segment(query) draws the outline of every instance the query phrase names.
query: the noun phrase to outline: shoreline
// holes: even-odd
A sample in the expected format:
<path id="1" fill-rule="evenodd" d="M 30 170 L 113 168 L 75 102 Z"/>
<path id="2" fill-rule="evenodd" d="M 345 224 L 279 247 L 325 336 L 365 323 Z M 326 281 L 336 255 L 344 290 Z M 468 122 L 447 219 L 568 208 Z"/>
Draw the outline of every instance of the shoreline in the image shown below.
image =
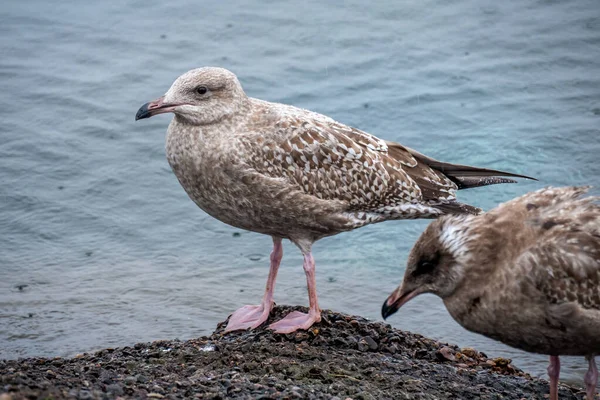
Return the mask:
<path id="1" fill-rule="evenodd" d="M 0 360 L 0 400 L 37 399 L 162 399 L 200 398 L 205 399 L 354 399 L 545 399 L 548 393 L 548 381 L 532 377 L 512 365 L 510 359 L 492 358 L 474 349 L 459 347 L 393 328 L 389 324 L 369 321 L 363 318 L 324 310 L 321 322 L 310 329 L 286 335 L 274 334 L 263 326 L 255 330 L 222 334 L 226 321 L 219 323 L 213 335 L 185 341 L 163 340 L 78 355 L 72 358 L 29 358 L 14 360 Z M 584 399 L 583 389 L 560 384 L 560 399 Z M 306 311 L 306 307 L 275 306 L 268 323 L 279 319 L 292 310 Z"/>

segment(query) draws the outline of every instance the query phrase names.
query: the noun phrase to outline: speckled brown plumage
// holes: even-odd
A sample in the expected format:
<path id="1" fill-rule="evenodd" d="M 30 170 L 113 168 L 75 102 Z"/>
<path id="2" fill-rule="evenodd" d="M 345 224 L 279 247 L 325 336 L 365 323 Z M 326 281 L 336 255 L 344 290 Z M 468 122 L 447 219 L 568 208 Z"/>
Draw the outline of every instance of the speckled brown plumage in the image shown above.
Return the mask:
<path id="1" fill-rule="evenodd" d="M 524 350 L 555 356 L 562 355 L 588 355 L 592 371 L 593 356 L 600 353 L 600 208 L 597 197 L 580 197 L 587 189 L 582 187 L 544 188 L 517 198 L 481 215 L 443 217 L 433 222 L 418 240 L 410 255 L 403 284 L 384 302 L 383 315 L 388 316 L 417 294 L 430 292 L 440 296 L 453 318 L 466 328 Z M 551 374 L 558 376 L 557 366 Z M 593 373 L 585 381 L 591 381 Z"/>
<path id="2" fill-rule="evenodd" d="M 305 256 L 305 269 L 314 261 L 309 257 L 312 244 L 320 238 L 385 220 L 415 218 L 434 218 L 447 213 L 479 213 L 480 209 L 456 202 L 455 193 L 456 189 L 514 181 L 498 176 L 520 176 L 504 172 L 439 162 L 398 144 L 385 141 L 357 129 L 349 127 L 320 114 L 286 105 L 267 102 L 247 97 L 233 72 L 218 68 L 201 68 L 187 73 L 178 78 L 163 98 L 141 107 L 136 118 L 145 118 L 161 112 L 175 112 L 175 117 L 169 126 L 166 144 L 167 158 L 175 174 L 190 197 L 200 208 L 221 221 L 240 228 L 271 235 L 275 241 L 275 248 L 279 249 L 277 240 L 288 238 L 299 247 Z M 272 263 L 272 274 L 276 274 L 278 261 Z"/>

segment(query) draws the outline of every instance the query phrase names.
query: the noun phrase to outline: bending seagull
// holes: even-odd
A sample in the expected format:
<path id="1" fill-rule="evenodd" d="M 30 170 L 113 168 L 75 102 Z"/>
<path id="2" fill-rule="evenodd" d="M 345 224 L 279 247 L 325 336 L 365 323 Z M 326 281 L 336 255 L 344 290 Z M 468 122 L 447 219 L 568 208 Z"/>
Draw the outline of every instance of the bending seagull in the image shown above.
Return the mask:
<path id="1" fill-rule="evenodd" d="M 389 296 L 382 308 L 382 318 L 389 317 L 409 300 L 422 293 L 433 293 L 442 298 L 451 316 L 465 328 L 526 351 L 550 355 L 550 399 L 556 400 L 560 365 L 558 355 L 585 355 L 589 363 L 589 369 L 585 376 L 588 399 L 593 399 L 598 376 L 594 356 L 600 353 L 600 207 L 596 202 L 598 198 L 579 198 L 588 188 L 567 187 L 544 189 L 524 195 L 481 215 L 445 216 L 431 223 L 416 243 L 410 254 L 402 285 Z"/>
<path id="2" fill-rule="evenodd" d="M 265 294 L 260 305 L 245 306 L 233 313 L 227 326 L 227 331 L 257 327 L 267 320 L 273 304 L 273 290 L 282 255 L 282 238 L 289 239 L 299 247 L 304 257 L 303 267 L 306 274 L 310 305 L 308 314 L 293 312 L 269 327 L 277 332 L 288 333 L 300 329 L 307 329 L 321 318 L 315 283 L 315 264 L 311 251 L 312 244 L 321 238 L 386 220 L 414 218 L 434 218 L 447 213 L 478 213 L 480 209 L 455 201 L 455 190 L 460 189 L 514 181 L 496 176 L 522 176 L 493 170 L 442 163 L 396 143 L 388 142 L 337 122 L 323 115 L 286 105 L 266 102 L 248 97 L 234 74 L 222 68 L 202 68 L 192 70 L 179 77 L 163 97 L 142 106 L 137 113 L 136 120 L 171 111 L 176 115 L 169 125 L 166 142 L 167 158 L 177 178 L 192 200 L 208 214 L 232 226 L 272 236 L 274 244 Z"/>

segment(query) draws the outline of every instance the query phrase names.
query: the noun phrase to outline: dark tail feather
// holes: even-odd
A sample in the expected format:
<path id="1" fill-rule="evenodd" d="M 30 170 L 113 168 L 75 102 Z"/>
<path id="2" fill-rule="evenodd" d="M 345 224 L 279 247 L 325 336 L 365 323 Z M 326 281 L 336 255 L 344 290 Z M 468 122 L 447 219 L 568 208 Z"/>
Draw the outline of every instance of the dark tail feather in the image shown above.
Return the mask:
<path id="1" fill-rule="evenodd" d="M 516 183 L 518 182 L 512 179 L 495 176 L 483 177 L 460 177 L 448 176 L 458 187 L 459 190 L 464 189 L 490 185 L 496 184 L 509 183 Z"/>
<path id="2" fill-rule="evenodd" d="M 407 148 L 410 152 L 417 160 L 426 164 L 430 167 L 441 172 L 454 182 L 456 183 L 459 189 L 463 189 L 502 183 L 517 183 L 514 180 L 500 177 L 511 177 L 538 180 L 529 176 L 491 169 L 474 167 L 464 165 L 447 163 L 439 161 L 424 155 L 412 149 Z"/>

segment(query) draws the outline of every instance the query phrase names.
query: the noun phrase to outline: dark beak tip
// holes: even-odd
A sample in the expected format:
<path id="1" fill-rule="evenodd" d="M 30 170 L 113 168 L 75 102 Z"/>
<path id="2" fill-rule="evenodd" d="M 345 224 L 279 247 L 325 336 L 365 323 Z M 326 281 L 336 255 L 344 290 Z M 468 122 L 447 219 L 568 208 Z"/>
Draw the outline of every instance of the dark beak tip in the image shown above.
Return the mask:
<path id="1" fill-rule="evenodd" d="M 150 103 L 146 103 L 140 107 L 135 116 L 135 119 L 136 121 L 142 119 L 148 118 L 152 115 L 151 114 L 148 109 L 148 107 Z"/>
<path id="2" fill-rule="evenodd" d="M 396 312 L 396 311 L 393 307 L 388 305 L 386 299 L 383 304 L 382 306 L 381 313 L 383 320 L 385 320 L 390 316 Z"/>

